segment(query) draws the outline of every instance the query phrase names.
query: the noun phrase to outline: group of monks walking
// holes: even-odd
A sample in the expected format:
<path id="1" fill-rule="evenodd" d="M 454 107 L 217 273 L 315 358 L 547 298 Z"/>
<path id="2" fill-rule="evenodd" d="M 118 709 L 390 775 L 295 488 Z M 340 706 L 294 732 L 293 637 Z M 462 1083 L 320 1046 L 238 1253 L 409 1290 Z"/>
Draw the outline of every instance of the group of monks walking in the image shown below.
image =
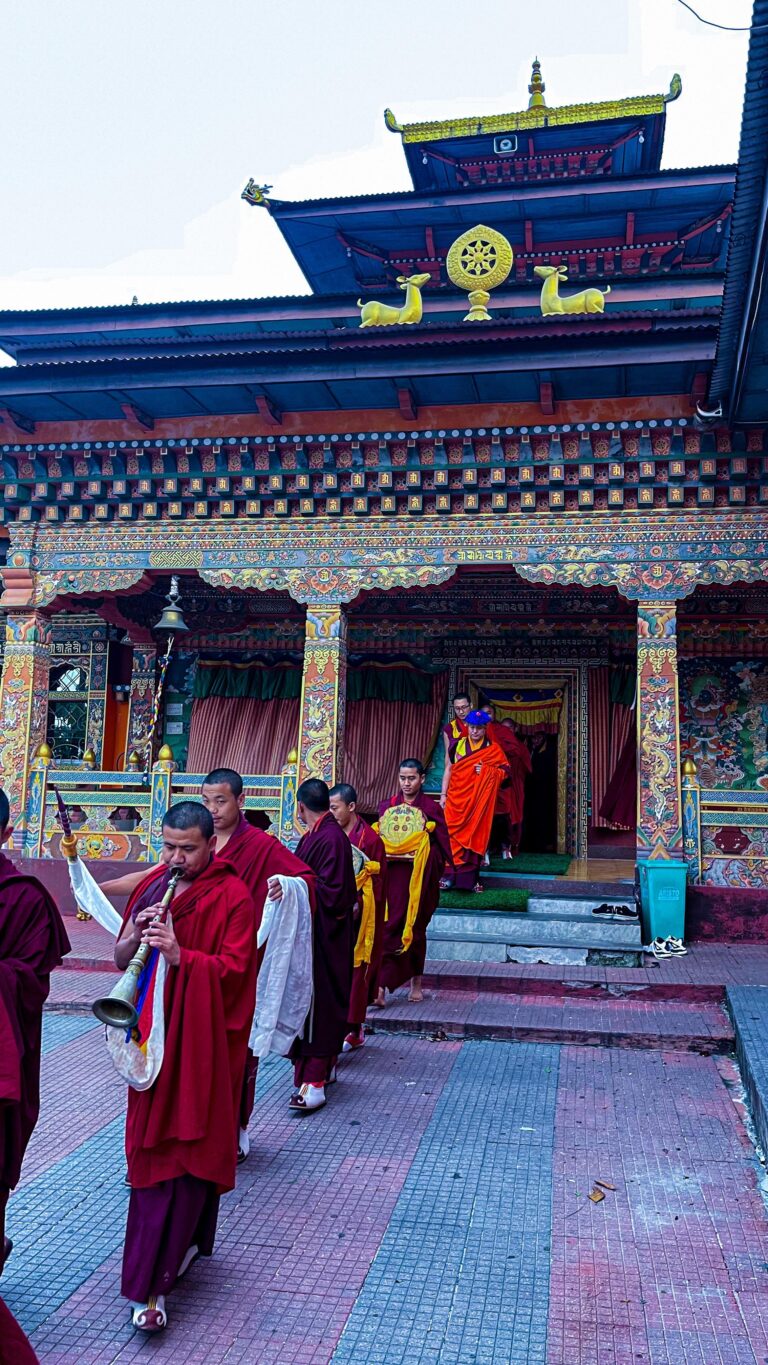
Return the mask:
<path id="1" fill-rule="evenodd" d="M 163 969 L 157 994 L 165 1032 L 160 1067 L 143 1080 L 131 1077 L 126 1124 L 127 1181 L 130 1189 L 121 1285 L 137 1331 L 159 1332 L 168 1324 L 167 1296 L 197 1258 L 213 1252 L 220 1195 L 235 1186 L 237 1164 L 247 1159 L 259 1059 L 250 1048 L 264 946 L 259 932 L 266 907 L 279 916 L 289 896 L 306 907 L 311 927 L 311 1004 L 290 1046 L 294 1085 L 288 1108 L 298 1116 L 316 1115 L 325 1107 L 340 1057 L 363 1048 L 368 1011 L 385 1008 L 388 993 L 410 982 L 409 1001 L 420 1002 L 429 924 L 445 883 L 475 889 L 495 818 L 502 817 L 505 847 L 514 847 L 519 831 L 527 751 L 511 730 L 459 695 L 445 733 L 446 779 L 439 802 L 424 794 L 424 765 L 409 757 L 400 762 L 397 792 L 380 806 L 375 826 L 361 818 L 353 786 L 308 778 L 296 790 L 297 816 L 305 830 L 294 852 L 245 819 L 243 781 L 236 771 L 220 767 L 206 776 L 198 800 L 173 804 L 164 817 L 161 863 L 101 885 L 107 896 L 128 898 L 113 958 L 123 971 L 141 946 Z M 70 949 L 58 911 L 42 885 L 0 855 L 0 1272 L 12 1249 L 4 1231 L 5 1207 L 38 1114 L 41 1018 L 51 971 Z M 135 1043 L 144 1054 L 153 1051 L 145 1018 L 158 1013 L 141 975 Z M 0 792 L 0 840 L 10 834 L 7 799 Z"/>

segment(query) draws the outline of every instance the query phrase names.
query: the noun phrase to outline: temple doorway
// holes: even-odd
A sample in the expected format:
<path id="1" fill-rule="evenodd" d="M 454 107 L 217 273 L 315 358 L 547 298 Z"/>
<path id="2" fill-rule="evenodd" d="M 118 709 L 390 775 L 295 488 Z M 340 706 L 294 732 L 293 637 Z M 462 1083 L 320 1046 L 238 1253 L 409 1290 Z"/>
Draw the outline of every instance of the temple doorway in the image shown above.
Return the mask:
<path id="1" fill-rule="evenodd" d="M 492 702 L 498 721 L 511 721 L 530 753 L 531 771 L 526 780 L 523 822 L 520 851 L 534 853 L 577 853 L 584 816 L 576 796 L 579 789 L 579 774 L 584 758 L 578 740 L 580 726 L 579 679 L 577 672 L 567 669 L 553 673 L 551 666 L 543 668 L 529 667 L 524 671 L 482 667 L 468 670 L 460 684 L 469 691 L 474 703 Z"/>

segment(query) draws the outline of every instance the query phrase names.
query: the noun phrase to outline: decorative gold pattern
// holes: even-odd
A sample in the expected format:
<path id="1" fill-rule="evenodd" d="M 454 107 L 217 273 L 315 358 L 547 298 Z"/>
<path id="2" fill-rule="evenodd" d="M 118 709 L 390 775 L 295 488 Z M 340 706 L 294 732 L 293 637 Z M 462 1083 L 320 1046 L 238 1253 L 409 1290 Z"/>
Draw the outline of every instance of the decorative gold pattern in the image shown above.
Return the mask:
<path id="1" fill-rule="evenodd" d="M 563 106 L 551 108 L 541 105 L 514 113 L 438 121 L 432 121 L 400 125 L 390 109 L 385 112 L 385 122 L 390 131 L 401 133 L 404 144 L 419 143 L 490 134 L 495 135 L 544 127 L 554 127 L 663 114 L 667 103 L 677 99 L 682 89 L 681 77 L 676 74 L 672 78 L 668 93 L 633 97 L 618 100 Z"/>
<path id="2" fill-rule="evenodd" d="M 465 317 L 464 321 L 478 321 L 491 319 L 486 307 L 490 296 L 489 291 L 501 284 L 508 278 L 513 262 L 513 250 L 507 239 L 500 233 L 483 225 L 477 225 L 457 238 L 450 248 L 446 260 L 446 270 L 451 282 L 459 288 L 468 290 L 470 311 Z"/>

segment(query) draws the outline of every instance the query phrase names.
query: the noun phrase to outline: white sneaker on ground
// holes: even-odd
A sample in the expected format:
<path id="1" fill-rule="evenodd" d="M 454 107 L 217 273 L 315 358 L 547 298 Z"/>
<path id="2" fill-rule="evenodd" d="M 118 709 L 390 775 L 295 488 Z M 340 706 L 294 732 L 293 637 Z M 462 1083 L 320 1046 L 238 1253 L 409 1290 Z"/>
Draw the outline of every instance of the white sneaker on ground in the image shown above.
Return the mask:
<path id="1" fill-rule="evenodd" d="M 670 955 L 683 955 L 687 954 L 687 949 L 684 945 L 682 940 L 674 937 L 670 937 L 665 941 L 665 946 Z"/>
<path id="2" fill-rule="evenodd" d="M 250 1150 L 250 1142 L 248 1133 L 246 1129 L 240 1128 L 238 1135 L 238 1142 L 237 1161 L 239 1165 L 248 1157 Z"/>
<path id="3" fill-rule="evenodd" d="M 666 942 L 658 938 L 649 945 L 643 947 L 644 952 L 652 955 L 658 959 L 670 958 L 673 954 L 667 949 Z"/>

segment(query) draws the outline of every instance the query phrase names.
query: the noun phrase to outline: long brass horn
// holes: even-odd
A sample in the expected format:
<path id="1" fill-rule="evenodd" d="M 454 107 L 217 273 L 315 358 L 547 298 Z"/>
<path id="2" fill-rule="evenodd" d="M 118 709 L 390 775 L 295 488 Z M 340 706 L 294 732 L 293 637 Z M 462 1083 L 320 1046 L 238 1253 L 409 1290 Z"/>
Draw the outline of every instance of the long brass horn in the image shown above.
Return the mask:
<path id="1" fill-rule="evenodd" d="M 136 1003 L 139 977 L 148 960 L 152 950 L 148 944 L 141 943 L 119 980 L 108 996 L 99 998 L 93 1002 L 92 1009 L 98 1020 L 108 1026 L 128 1031 L 134 1029 L 139 1021 Z M 181 875 L 181 869 L 174 869 L 171 873 L 168 885 L 160 903 L 161 913 L 167 909 L 173 897 L 176 885 Z M 156 922 L 163 916 L 159 913 L 152 922 Z"/>

